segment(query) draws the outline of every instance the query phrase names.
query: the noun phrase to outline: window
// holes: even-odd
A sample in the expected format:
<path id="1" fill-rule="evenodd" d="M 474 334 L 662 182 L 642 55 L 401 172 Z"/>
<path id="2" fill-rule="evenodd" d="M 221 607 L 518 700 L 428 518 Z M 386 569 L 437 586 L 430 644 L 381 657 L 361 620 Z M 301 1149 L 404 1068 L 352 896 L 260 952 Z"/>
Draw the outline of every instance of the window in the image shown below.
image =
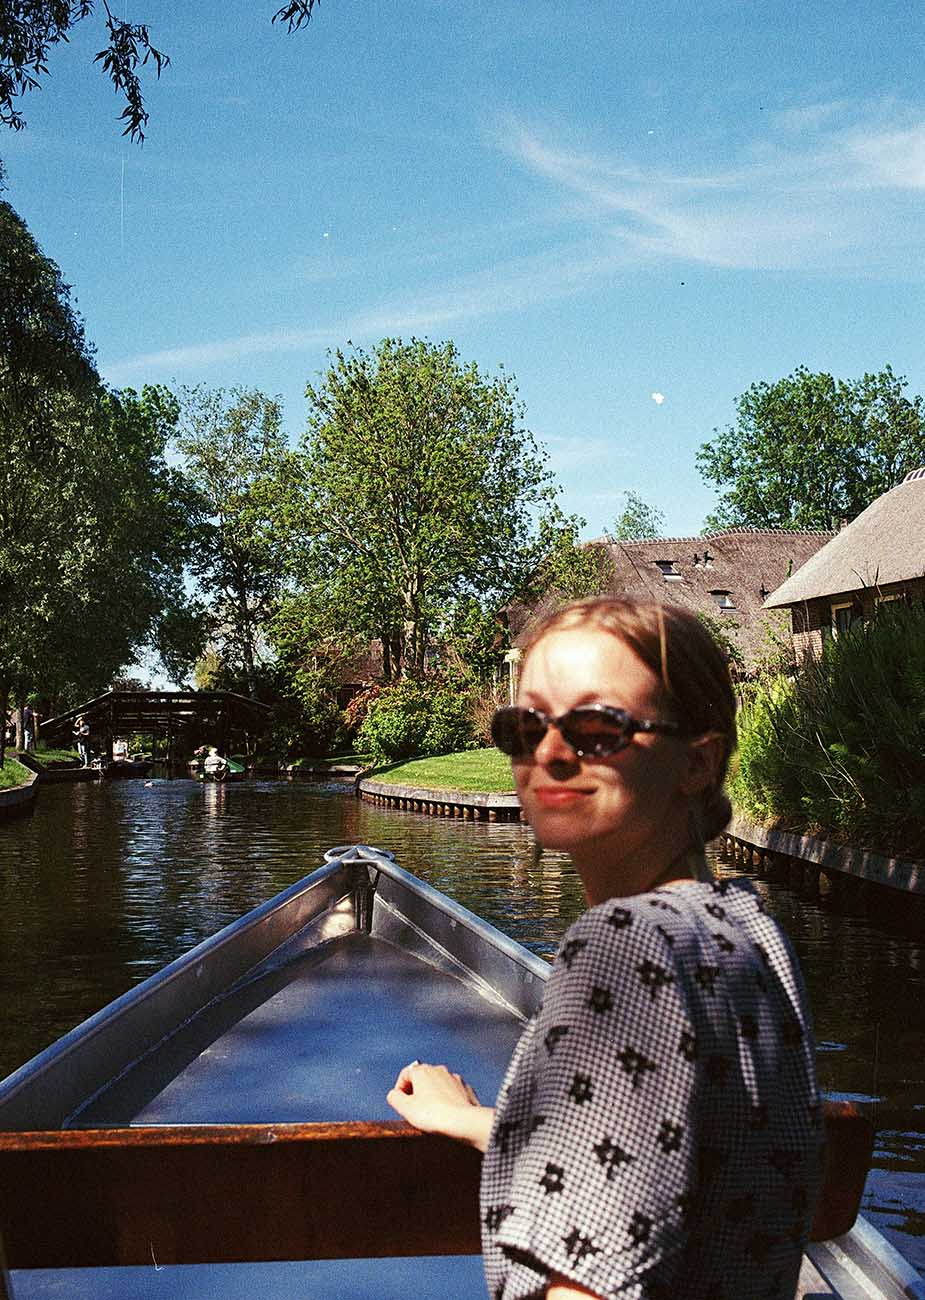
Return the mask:
<path id="1" fill-rule="evenodd" d="M 880 593 L 876 594 L 873 613 L 875 617 L 885 610 L 892 611 L 895 615 L 907 602 L 906 593 L 900 591 L 884 594 Z"/>
<path id="2" fill-rule="evenodd" d="M 734 610 L 736 606 L 731 594 L 728 590 L 714 590 L 710 593 L 721 610 Z"/>
<path id="3" fill-rule="evenodd" d="M 677 570 L 674 560 L 657 560 L 655 562 L 666 581 L 678 581 L 683 580 L 683 575 Z"/>
<path id="4" fill-rule="evenodd" d="M 836 635 L 849 630 L 854 619 L 854 606 L 852 602 L 831 604 L 831 621 L 833 633 Z"/>

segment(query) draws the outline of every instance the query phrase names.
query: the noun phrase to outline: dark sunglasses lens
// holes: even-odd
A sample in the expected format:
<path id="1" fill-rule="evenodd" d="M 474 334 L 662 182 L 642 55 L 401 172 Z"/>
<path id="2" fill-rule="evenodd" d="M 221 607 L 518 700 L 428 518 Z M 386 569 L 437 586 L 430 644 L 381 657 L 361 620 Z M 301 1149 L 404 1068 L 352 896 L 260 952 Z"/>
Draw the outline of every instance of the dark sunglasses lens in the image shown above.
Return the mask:
<path id="1" fill-rule="evenodd" d="M 507 708 L 496 711 L 492 724 L 492 737 L 497 747 L 504 753 L 512 757 L 520 757 L 532 753 L 540 742 L 546 730 L 545 722 L 530 710 L 515 708 Z"/>
<path id="2" fill-rule="evenodd" d="M 561 734 L 575 750 L 585 755 L 604 757 L 617 752 L 628 743 L 627 717 L 619 710 L 602 711 L 595 709 L 579 709 L 569 712 L 562 721 Z"/>

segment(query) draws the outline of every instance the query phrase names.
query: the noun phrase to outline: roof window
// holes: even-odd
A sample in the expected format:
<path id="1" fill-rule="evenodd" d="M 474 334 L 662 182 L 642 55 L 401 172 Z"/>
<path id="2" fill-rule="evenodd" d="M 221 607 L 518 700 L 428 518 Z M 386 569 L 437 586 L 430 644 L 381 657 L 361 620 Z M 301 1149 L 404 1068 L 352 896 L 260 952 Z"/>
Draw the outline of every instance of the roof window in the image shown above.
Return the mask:
<path id="1" fill-rule="evenodd" d="M 677 569 L 675 561 L 671 560 L 656 560 L 655 562 L 666 581 L 678 581 L 682 580 L 683 576 Z"/>
<path id="2" fill-rule="evenodd" d="M 714 590 L 710 592 L 720 609 L 725 610 L 734 610 L 736 606 L 731 594 L 728 590 Z"/>

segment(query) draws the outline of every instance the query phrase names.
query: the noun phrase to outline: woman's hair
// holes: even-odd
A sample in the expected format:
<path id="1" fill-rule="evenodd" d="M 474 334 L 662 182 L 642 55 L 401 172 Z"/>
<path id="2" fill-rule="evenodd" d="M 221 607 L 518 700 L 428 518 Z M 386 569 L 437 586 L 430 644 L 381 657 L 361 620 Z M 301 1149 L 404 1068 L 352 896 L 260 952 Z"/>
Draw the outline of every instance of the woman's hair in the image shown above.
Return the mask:
<path id="1" fill-rule="evenodd" d="M 724 745 L 714 784 L 700 796 L 698 838 L 709 841 L 723 830 L 731 817 L 731 806 L 722 788 L 729 761 L 736 748 L 736 703 L 726 658 L 709 631 L 696 616 L 677 605 L 626 597 L 599 597 L 573 602 L 540 619 L 522 647 L 525 657 L 546 634 L 589 625 L 610 633 L 627 646 L 658 677 L 663 686 L 672 717 L 696 735 L 714 731 L 723 738 Z"/>

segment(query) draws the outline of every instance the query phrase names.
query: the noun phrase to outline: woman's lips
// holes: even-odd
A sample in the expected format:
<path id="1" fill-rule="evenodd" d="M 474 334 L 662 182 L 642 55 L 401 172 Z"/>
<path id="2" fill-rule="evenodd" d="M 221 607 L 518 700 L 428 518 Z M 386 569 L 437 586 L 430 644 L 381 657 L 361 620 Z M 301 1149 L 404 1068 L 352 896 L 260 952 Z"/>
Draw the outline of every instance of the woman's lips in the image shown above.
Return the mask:
<path id="1" fill-rule="evenodd" d="M 552 809 L 563 809 L 573 806 L 588 795 L 591 791 L 569 787 L 555 787 L 543 786 L 535 788 L 534 795 L 537 802 L 543 806 Z"/>

